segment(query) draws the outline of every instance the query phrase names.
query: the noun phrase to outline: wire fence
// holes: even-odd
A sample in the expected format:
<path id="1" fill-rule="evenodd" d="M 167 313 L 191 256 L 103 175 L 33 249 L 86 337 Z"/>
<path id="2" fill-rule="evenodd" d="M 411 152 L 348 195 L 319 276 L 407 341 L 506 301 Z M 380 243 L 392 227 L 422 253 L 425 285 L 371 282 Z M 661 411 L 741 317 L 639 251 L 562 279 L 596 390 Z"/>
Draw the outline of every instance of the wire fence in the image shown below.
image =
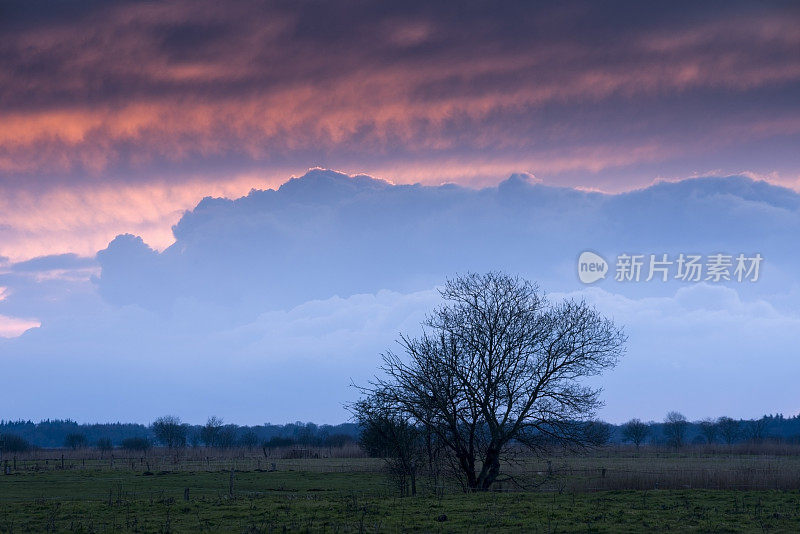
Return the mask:
<path id="1" fill-rule="evenodd" d="M 0 462 L 4 476 L 0 475 L 0 501 L 40 500 L 121 502 L 132 499 L 158 501 L 200 497 L 206 498 L 248 495 L 289 494 L 297 492 L 275 484 L 271 473 L 336 473 L 353 475 L 374 474 L 367 489 L 393 492 L 392 484 L 383 477 L 384 461 L 378 458 L 344 457 L 308 449 L 287 449 L 263 454 L 258 451 L 170 450 L 163 449 L 141 454 L 91 454 L 78 451 L 38 451 L 34 454 L 3 457 Z M 644 454 L 640 456 L 561 456 L 550 459 L 522 458 L 509 463 L 493 489 L 499 492 L 535 491 L 548 492 L 589 492 L 609 490 L 670 490 L 693 489 L 734 490 L 800 490 L 800 456 L 678 456 Z M 423 472 L 420 476 L 420 487 L 423 491 L 442 492 L 458 491 L 458 484 L 451 479 L 428 479 Z M 201 481 L 191 481 L 191 474 L 210 473 Z M 365 479 L 360 477 L 349 491 L 357 491 Z M 52 487 L 55 481 L 62 486 Z"/>

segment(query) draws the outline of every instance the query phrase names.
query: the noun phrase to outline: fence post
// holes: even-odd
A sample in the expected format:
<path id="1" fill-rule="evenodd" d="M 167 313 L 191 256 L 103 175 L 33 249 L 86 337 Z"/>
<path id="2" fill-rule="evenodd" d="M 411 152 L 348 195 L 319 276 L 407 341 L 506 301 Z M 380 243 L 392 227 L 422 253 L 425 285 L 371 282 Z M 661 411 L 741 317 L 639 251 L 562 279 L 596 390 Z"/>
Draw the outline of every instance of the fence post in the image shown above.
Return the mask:
<path id="1" fill-rule="evenodd" d="M 234 469 L 231 469 L 230 473 L 229 484 L 229 494 L 230 498 L 233 498 L 234 492 Z"/>

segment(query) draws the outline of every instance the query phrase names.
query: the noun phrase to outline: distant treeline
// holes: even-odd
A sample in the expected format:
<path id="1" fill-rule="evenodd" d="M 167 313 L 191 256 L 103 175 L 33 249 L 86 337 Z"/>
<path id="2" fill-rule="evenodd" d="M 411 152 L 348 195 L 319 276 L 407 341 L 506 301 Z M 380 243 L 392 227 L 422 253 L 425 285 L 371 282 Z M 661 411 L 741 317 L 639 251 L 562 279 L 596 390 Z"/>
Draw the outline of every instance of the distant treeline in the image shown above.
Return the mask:
<path id="1" fill-rule="evenodd" d="M 72 420 L 14 421 L 0 420 L 0 452 L 22 451 L 31 448 L 79 448 L 94 447 L 102 449 L 122 448 L 143 449 L 155 446 L 180 447 L 207 446 L 223 448 L 238 447 L 286 447 L 291 446 L 338 447 L 359 441 L 360 431 L 358 424 L 319 425 L 301 422 L 279 425 L 242 426 L 224 423 L 219 418 L 211 417 L 205 425 L 190 425 L 173 416 L 165 416 L 148 425 L 127 423 L 80 424 Z M 634 419 L 620 426 L 597 421 L 598 431 L 608 443 L 631 443 L 637 445 L 661 445 L 680 446 L 713 443 L 725 444 L 772 441 L 800 443 L 800 414 L 787 418 L 781 414 L 769 415 L 753 420 L 739 420 L 726 417 L 696 421 L 689 421 L 679 413 L 672 412 L 661 422 L 644 422 Z"/>
<path id="2" fill-rule="evenodd" d="M 357 442 L 359 430 L 356 424 L 322 425 L 299 422 L 281 425 L 270 424 L 251 426 L 225 424 L 219 419 L 213 417 L 204 425 L 190 425 L 173 416 L 158 418 L 152 425 L 121 423 L 81 424 L 71 420 L 44 420 L 37 423 L 23 420 L 13 421 L 0 420 L 0 451 L 29 447 L 51 448 L 68 447 L 74 448 L 97 447 L 102 449 L 123 447 L 136 449 L 160 445 L 177 447 L 190 446 L 211 446 L 223 448 L 244 446 L 249 447 L 271 447 L 296 445 L 311 446 L 341 446 L 348 442 Z"/>
<path id="3" fill-rule="evenodd" d="M 706 444 L 762 443 L 766 441 L 800 443 L 800 414 L 785 418 L 783 414 L 766 415 L 758 419 L 746 420 L 727 417 L 711 418 L 695 421 L 689 421 L 679 412 L 669 412 L 662 422 L 643 422 L 637 419 L 633 419 L 622 425 L 610 426 L 609 441 L 622 443 L 666 445 L 676 447 Z"/>

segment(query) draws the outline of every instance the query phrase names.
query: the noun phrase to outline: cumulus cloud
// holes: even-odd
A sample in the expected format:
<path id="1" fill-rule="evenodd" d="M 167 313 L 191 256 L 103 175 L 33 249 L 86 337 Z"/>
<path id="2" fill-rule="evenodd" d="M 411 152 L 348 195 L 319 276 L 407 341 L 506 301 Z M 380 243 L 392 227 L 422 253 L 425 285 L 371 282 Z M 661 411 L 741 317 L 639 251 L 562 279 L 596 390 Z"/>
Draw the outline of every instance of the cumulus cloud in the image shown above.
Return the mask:
<path id="1" fill-rule="evenodd" d="M 236 200 L 206 198 L 174 226 L 175 243 L 159 254 L 131 236 L 119 237 L 97 256 L 103 271 L 98 281 L 100 291 L 110 302 L 164 308 L 180 297 L 236 306 L 245 314 L 296 305 L 308 300 L 388 289 L 402 291 L 423 289 L 441 281 L 442 275 L 467 270 L 503 269 L 538 279 L 557 289 L 576 283 L 575 261 L 581 250 L 596 250 L 611 260 L 619 253 L 662 254 L 694 253 L 763 254 L 766 272 L 759 283 L 741 288 L 748 294 L 778 292 L 797 283 L 793 266 L 798 251 L 786 246 L 800 228 L 800 194 L 743 177 L 693 179 L 677 183 L 662 183 L 626 194 L 608 195 L 545 186 L 527 175 L 515 175 L 494 188 L 473 190 L 451 185 L 437 187 L 393 185 L 386 181 L 317 169 L 274 190 L 256 191 Z M 674 291 L 670 284 L 618 284 L 616 291 L 638 293 Z"/>

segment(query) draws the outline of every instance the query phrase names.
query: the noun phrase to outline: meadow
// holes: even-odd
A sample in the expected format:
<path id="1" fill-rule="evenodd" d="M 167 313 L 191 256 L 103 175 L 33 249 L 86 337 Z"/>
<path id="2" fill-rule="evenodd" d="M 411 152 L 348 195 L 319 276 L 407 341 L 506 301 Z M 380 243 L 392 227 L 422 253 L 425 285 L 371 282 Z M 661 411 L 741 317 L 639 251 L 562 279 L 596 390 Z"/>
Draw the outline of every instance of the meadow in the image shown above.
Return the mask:
<path id="1" fill-rule="evenodd" d="M 589 455 L 561 454 L 546 458 L 522 458 L 507 467 L 518 483 L 503 482 L 493 492 L 464 495 L 453 481 L 422 478 L 418 496 L 401 498 L 383 471 L 383 460 L 363 457 L 357 449 L 283 449 L 264 454 L 258 449 L 154 449 L 143 454 L 43 449 L 1 459 L 4 474 L 0 476 L 0 532 L 536 532 L 627 532 L 660 531 L 714 532 L 800 532 L 800 458 L 792 448 L 768 450 L 690 448 L 677 452 L 653 448 L 637 452 L 629 447 L 607 447 Z"/>

